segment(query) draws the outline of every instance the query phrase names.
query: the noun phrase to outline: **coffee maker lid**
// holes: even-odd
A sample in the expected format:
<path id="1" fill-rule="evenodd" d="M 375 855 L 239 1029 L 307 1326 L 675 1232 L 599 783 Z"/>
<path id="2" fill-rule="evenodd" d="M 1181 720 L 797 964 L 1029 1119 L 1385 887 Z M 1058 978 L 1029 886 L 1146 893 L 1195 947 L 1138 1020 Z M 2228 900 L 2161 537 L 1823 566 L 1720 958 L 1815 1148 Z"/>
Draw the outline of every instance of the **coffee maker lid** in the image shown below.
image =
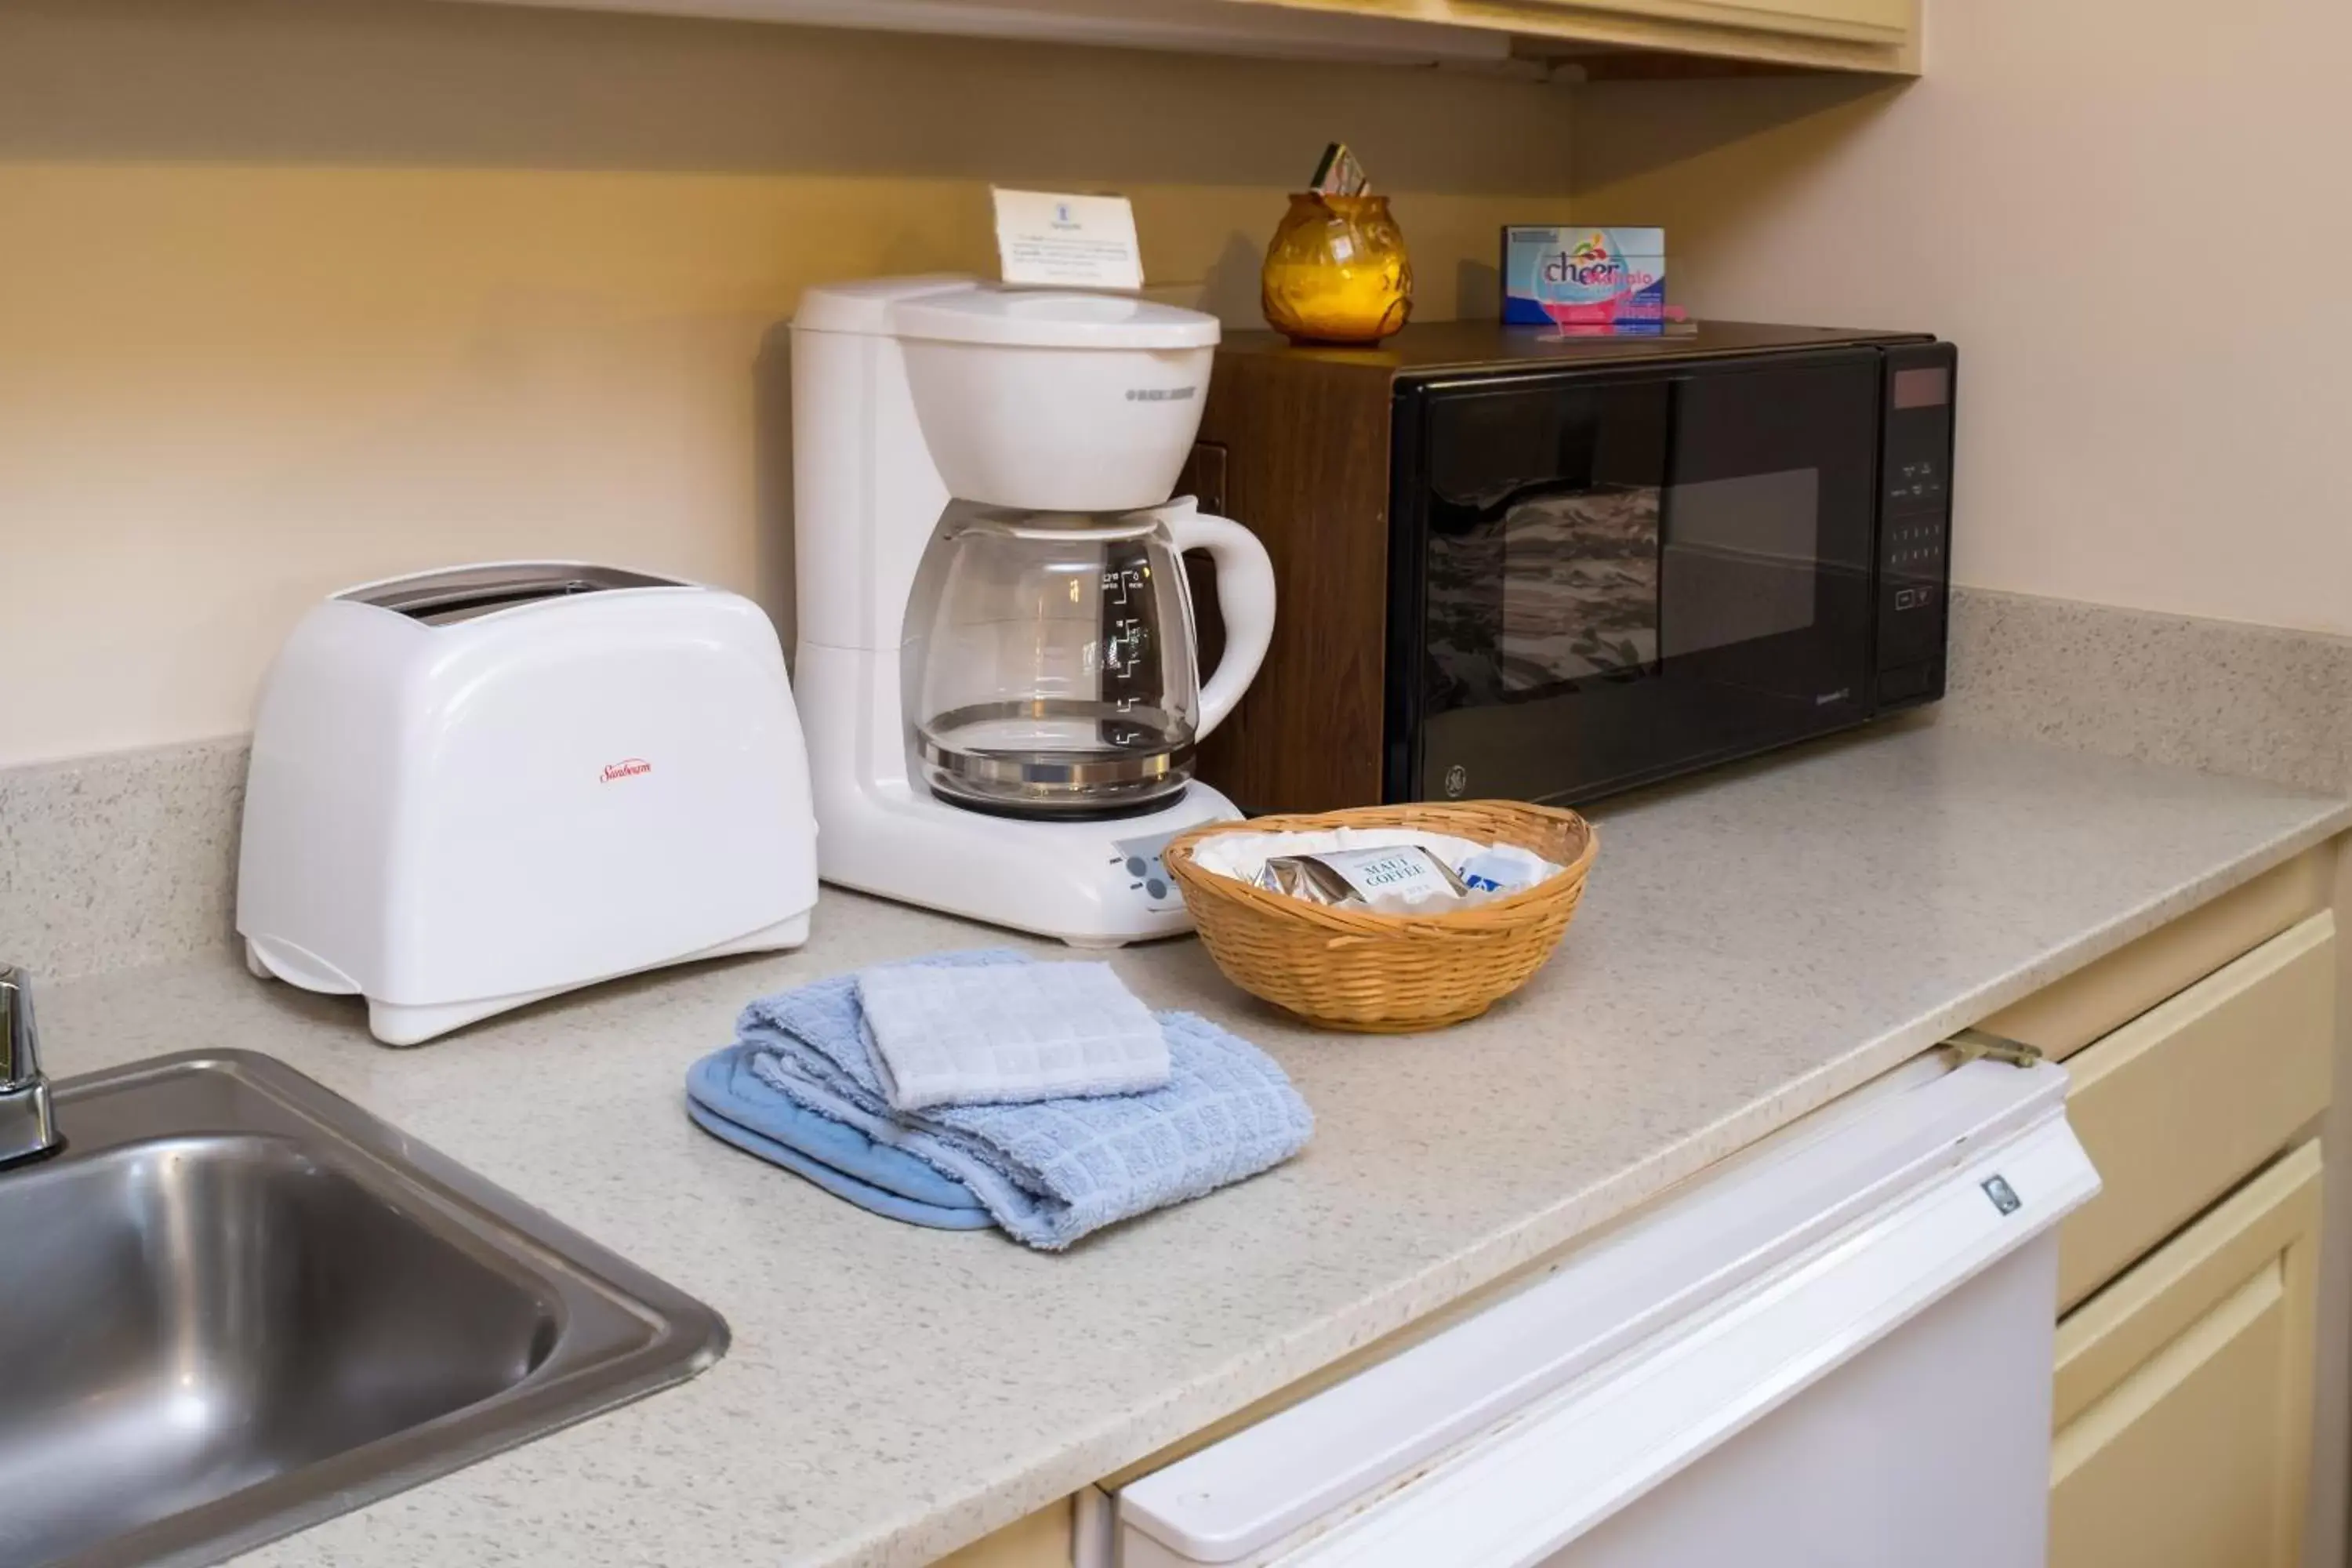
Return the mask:
<path id="1" fill-rule="evenodd" d="M 965 292 L 980 287 L 977 279 L 966 274 L 939 274 L 866 279 L 810 287 L 803 292 L 791 324 L 797 330 L 877 336 L 892 336 L 891 310 L 899 302 L 929 295 Z"/>
<path id="2" fill-rule="evenodd" d="M 1213 347 L 1220 341 L 1220 321 L 1202 312 L 1118 294 L 1016 288 L 978 282 L 966 289 L 922 294 L 896 300 L 888 309 L 893 331 L 900 338 L 1015 346 L 1129 350 L 1171 350 Z"/>

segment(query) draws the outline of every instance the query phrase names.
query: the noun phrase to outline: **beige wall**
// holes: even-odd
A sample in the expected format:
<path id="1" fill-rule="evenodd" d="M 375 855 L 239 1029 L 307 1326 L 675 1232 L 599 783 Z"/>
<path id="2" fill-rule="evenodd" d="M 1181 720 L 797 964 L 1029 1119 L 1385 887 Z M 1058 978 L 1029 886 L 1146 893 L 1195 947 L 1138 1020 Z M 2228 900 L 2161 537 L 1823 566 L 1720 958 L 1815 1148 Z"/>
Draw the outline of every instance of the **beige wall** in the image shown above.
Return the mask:
<path id="1" fill-rule="evenodd" d="M 2345 169 L 2352 149 L 2352 6 L 2342 0 L 1929 0 L 1927 77 L 1906 89 L 1805 81 L 1627 84 L 1582 90 L 1576 121 L 1580 220 L 1666 223 L 1675 294 L 1709 314 L 1933 329 L 1961 345 L 1963 386 L 1956 574 L 1968 584 L 2196 615 L 2352 634 L 2352 196 Z"/>
<path id="2" fill-rule="evenodd" d="M 1396 68 L 1334 68 L 364 0 L 11 0 L 0 9 L 0 764 L 242 730 L 264 663 L 307 602 L 346 583 L 457 560 L 553 554 L 616 559 L 769 594 L 785 580 L 765 505 L 756 392 L 765 337 L 813 280 L 991 264 L 987 182 L 1127 191 L 1135 197 L 1152 282 L 1252 321 L 1257 250 L 1327 138 L 1354 141 L 1395 202 L 1414 249 L 1425 313 L 1491 308 L 1496 226 L 1559 208 L 1570 181 L 1567 94 L 1529 83 Z"/>

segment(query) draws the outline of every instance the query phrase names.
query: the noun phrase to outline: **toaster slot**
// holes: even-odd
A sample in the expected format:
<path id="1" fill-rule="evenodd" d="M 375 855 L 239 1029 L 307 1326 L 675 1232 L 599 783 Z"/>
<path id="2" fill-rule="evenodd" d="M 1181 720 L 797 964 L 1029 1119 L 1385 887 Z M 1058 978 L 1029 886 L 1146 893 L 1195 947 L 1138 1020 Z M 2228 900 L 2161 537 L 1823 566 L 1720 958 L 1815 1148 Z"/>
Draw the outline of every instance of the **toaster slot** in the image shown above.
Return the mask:
<path id="1" fill-rule="evenodd" d="M 618 589 L 685 586 L 678 581 L 613 567 L 579 563 L 529 563 L 457 568 L 396 579 L 354 590 L 337 597 L 385 609 L 433 626 L 455 623 L 536 601 Z"/>

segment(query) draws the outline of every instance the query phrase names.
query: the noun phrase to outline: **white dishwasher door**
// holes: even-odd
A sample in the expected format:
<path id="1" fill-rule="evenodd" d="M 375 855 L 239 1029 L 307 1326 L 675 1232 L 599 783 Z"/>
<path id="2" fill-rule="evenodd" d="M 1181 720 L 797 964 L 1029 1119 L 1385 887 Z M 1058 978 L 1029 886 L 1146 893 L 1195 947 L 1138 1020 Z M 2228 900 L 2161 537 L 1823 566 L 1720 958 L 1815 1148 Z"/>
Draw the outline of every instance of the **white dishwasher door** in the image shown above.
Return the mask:
<path id="1" fill-rule="evenodd" d="M 1121 1489 L 1114 1526 L 1120 1568 L 1242 1564 L 1318 1568 L 2039 1568 L 2044 1556 L 2058 1220 L 2097 1192 L 2097 1178 L 2064 1121 L 2061 1069 L 1918 1061 L 1801 1122 L 1577 1252 L 1538 1282 L 1387 1361 Z"/>
<path id="2" fill-rule="evenodd" d="M 2046 1551 L 2056 1237 L 2046 1233 L 1724 1444 L 1542 1561 L 1558 1568 L 1660 1568 L 1664 1565 L 1741 1564 L 1748 1568 L 2040 1568 Z"/>

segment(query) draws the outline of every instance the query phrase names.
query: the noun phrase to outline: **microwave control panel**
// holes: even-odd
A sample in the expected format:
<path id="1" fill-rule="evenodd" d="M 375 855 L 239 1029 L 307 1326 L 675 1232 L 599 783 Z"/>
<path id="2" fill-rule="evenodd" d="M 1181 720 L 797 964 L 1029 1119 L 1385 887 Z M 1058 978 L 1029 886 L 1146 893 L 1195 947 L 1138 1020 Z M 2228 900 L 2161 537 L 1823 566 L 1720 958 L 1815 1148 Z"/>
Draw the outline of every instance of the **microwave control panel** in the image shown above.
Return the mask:
<path id="1" fill-rule="evenodd" d="M 1880 487 L 1877 631 L 1880 705 L 1898 705 L 1940 696 L 1943 685 L 1950 536 L 1950 496 L 1957 357 L 1953 344 L 1939 342 L 1888 350 L 1885 358 Z"/>

